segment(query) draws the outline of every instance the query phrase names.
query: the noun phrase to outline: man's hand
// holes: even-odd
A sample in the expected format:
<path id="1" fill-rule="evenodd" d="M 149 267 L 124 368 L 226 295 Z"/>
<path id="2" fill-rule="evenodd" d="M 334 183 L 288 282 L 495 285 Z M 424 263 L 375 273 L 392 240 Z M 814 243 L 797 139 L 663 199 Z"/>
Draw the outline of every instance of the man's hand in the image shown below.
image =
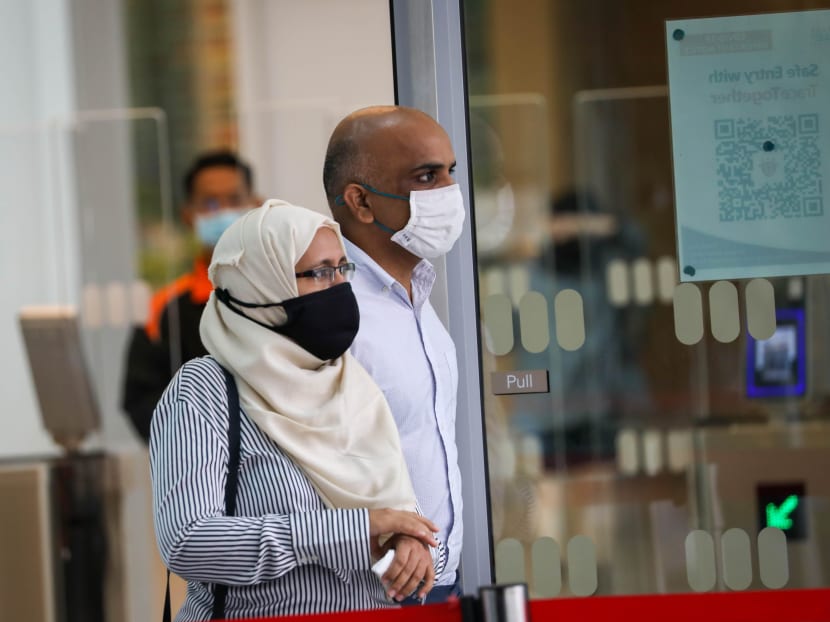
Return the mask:
<path id="1" fill-rule="evenodd" d="M 396 535 L 389 540 L 384 548 L 391 548 L 395 550 L 395 556 L 390 566 L 381 579 L 387 591 L 389 597 L 398 601 L 402 600 L 417 590 L 416 598 L 423 599 L 433 586 L 435 576 L 432 558 L 427 546 L 418 539 L 405 535 Z"/>
<path id="2" fill-rule="evenodd" d="M 430 520 L 413 512 L 388 509 L 369 510 L 369 522 L 372 554 L 375 559 L 379 559 L 389 547 L 383 547 L 389 537 L 396 535 L 403 535 L 410 536 L 425 545 L 436 547 L 438 543 L 433 534 L 439 531 L 438 527 Z"/>

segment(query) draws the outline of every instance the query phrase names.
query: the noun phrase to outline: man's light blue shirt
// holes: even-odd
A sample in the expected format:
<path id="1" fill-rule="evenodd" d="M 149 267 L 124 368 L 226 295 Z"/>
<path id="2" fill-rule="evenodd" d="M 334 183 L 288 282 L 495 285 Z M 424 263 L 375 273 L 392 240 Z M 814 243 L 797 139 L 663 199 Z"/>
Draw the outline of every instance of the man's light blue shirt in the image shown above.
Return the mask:
<path id="1" fill-rule="evenodd" d="M 455 348 L 450 336 L 436 314 L 428 299 L 435 280 L 435 270 L 427 260 L 421 260 L 412 273 L 412 300 L 408 297 L 407 290 L 358 247 L 346 240 L 347 257 L 357 266 L 352 282 L 360 312 L 360 329 L 351 347 L 351 353 L 365 367 L 384 393 L 398 427 L 403 451 L 421 512 L 440 527 L 439 537 L 447 546 L 447 563 L 437 585 L 453 584 L 459 563 L 462 540 L 462 514 L 461 481 L 455 438 L 455 426 L 458 374 Z"/>

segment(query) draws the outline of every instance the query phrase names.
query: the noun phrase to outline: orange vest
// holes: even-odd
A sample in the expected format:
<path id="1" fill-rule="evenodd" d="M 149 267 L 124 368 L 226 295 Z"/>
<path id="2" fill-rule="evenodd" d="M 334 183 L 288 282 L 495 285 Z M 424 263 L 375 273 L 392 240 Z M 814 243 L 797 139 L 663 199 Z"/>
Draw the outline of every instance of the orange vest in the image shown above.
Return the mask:
<path id="1" fill-rule="evenodd" d="M 151 340 L 156 341 L 160 338 L 160 323 L 164 310 L 170 301 L 189 291 L 192 303 L 199 305 L 206 303 L 214 287 L 208 278 L 207 263 L 201 258 L 197 258 L 194 262 L 193 270 L 189 273 L 182 276 L 155 293 L 151 301 L 148 319 L 145 325 L 145 331 Z"/>

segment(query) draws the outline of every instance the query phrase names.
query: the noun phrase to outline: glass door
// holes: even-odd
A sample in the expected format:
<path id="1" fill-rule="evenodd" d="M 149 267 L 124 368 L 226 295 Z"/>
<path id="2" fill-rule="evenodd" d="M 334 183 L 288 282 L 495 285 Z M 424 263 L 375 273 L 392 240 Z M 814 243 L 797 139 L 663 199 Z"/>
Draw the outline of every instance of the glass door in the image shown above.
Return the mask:
<path id="1" fill-rule="evenodd" d="M 826 275 L 764 277 L 681 283 L 677 259 L 675 192 L 666 46 L 666 20 L 827 9 L 827 1 L 594 0 L 535 0 L 517 5 L 506 0 L 432 1 L 413 9 L 393 0 L 399 103 L 422 107 L 448 128 L 459 162 L 459 181 L 468 196 L 472 224 L 446 262 L 448 324 L 458 347 L 461 370 L 459 424 L 465 504 L 464 584 L 468 592 L 488 582 L 527 581 L 532 598 L 811 588 L 830 586 L 830 480 L 823 476 L 830 464 L 830 385 L 822 372 L 830 352 L 830 334 L 826 320 L 830 281 Z"/>
<path id="2" fill-rule="evenodd" d="M 497 582 L 527 581 L 534 597 L 820 587 L 830 585 L 830 542 L 827 531 L 830 488 L 820 473 L 830 465 L 827 385 L 814 368 L 826 359 L 826 275 L 679 283 L 677 261 L 672 141 L 667 80 L 665 20 L 827 8 L 823 2 L 645 2 L 540 0 L 517 7 L 503 0 L 468 0 L 464 5 L 472 178 L 482 335 L 483 390 L 495 574 Z M 771 334 L 752 334 L 755 316 L 773 317 Z"/>

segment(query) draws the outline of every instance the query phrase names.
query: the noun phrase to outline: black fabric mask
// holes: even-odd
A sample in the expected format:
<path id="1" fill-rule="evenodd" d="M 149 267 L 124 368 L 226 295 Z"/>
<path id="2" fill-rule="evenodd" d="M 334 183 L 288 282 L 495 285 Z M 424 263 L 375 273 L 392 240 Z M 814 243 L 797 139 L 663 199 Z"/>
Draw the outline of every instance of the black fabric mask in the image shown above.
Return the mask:
<path id="1" fill-rule="evenodd" d="M 342 283 L 322 290 L 277 303 L 254 304 L 241 301 L 231 296 L 228 290 L 216 288 L 215 292 L 218 299 L 234 312 L 266 328 L 289 338 L 313 355 L 322 360 L 336 359 L 347 351 L 356 336 L 359 325 L 359 311 L 356 299 L 349 283 Z M 238 307 L 251 308 L 266 308 L 275 306 L 283 306 L 287 317 L 285 324 L 278 326 L 265 324 L 248 316 Z"/>

